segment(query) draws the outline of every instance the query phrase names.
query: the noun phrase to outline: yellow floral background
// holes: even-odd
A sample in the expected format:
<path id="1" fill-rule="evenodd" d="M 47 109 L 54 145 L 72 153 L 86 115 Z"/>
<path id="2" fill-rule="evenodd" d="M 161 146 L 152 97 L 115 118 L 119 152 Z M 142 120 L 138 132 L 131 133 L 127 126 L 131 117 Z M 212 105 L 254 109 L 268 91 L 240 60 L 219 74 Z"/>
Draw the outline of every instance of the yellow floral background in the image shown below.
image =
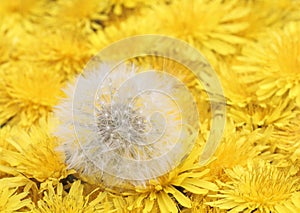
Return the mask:
<path id="1" fill-rule="evenodd" d="M 165 213 L 214 212 L 300 212 L 300 28 L 300 0 L 92 0 L 0 0 L 0 7 L 0 212 L 41 212 L 45 213 L 118 212 L 160 212 Z M 126 184 L 120 189 L 105 186 L 94 182 L 66 165 L 63 154 L 55 150 L 62 141 L 51 133 L 57 124 L 53 116 L 53 109 L 65 95 L 62 89 L 81 72 L 89 59 L 111 43 L 130 36 L 142 34 L 162 34 L 184 40 L 201 52 L 215 69 L 222 84 L 226 98 L 227 108 L 226 129 L 219 147 L 212 159 L 204 166 L 198 165 L 199 155 L 209 131 L 210 108 L 198 106 L 201 113 L 201 130 L 195 148 L 184 162 L 177 168 L 165 175 L 140 186 Z M 201 93 L 204 92 L 187 76 L 188 87 Z"/>

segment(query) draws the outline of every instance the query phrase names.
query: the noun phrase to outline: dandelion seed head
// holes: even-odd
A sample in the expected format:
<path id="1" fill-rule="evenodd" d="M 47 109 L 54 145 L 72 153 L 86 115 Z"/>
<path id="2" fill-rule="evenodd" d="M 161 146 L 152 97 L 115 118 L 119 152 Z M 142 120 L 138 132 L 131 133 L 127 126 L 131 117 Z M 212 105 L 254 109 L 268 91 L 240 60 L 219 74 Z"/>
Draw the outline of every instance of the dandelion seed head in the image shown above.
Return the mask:
<path id="1" fill-rule="evenodd" d="M 177 142 L 196 132 L 187 125 L 183 127 L 182 109 L 180 107 L 176 96 L 182 88 L 175 78 L 154 70 L 139 72 L 136 66 L 121 65 L 115 68 L 102 64 L 92 72 L 85 73 L 82 77 L 83 84 L 69 87 L 66 92 L 69 96 L 57 108 L 56 114 L 62 124 L 55 134 L 65 142 L 59 149 L 65 153 L 68 166 L 82 172 L 88 176 L 96 177 L 104 181 L 111 176 L 119 176 L 124 179 L 135 179 L 142 180 L 161 175 L 180 163 L 185 156 L 185 152 L 193 141 L 187 141 L 184 145 Z M 167 152 L 179 152 L 179 158 L 173 153 L 171 158 Z M 70 117 L 66 116 L 68 109 L 73 111 Z M 159 165 L 156 165 L 160 158 L 164 158 Z M 104 73 L 110 70 L 108 78 Z M 191 104 L 193 110 L 197 110 L 195 105 Z M 163 81 L 168 77 L 170 81 Z M 111 182 L 110 178 L 107 182 Z"/>
<path id="2" fill-rule="evenodd" d="M 63 142 L 59 149 L 65 153 L 67 165 L 92 179 L 110 186 L 114 186 L 122 182 L 136 185 L 143 184 L 166 174 L 181 164 L 193 148 L 199 129 L 199 115 L 193 94 L 185 84 L 176 76 L 176 71 L 158 70 L 154 68 L 135 65 L 131 57 L 138 57 L 144 50 L 135 49 L 140 53 L 134 54 L 120 51 L 120 49 L 132 50 L 122 46 L 132 44 L 131 40 L 124 40 L 104 50 L 90 61 L 81 75 L 77 77 L 76 83 L 65 90 L 67 98 L 58 105 L 55 114 L 61 122 L 56 134 Z M 218 143 L 206 147 L 205 159 L 209 157 Z M 146 37 L 145 43 L 154 43 L 153 38 L 158 39 L 158 37 Z M 203 70 L 209 68 L 201 61 Z M 143 39 L 138 42 L 144 42 L 143 37 L 135 39 Z M 195 62 L 190 61 L 191 65 L 195 66 Z M 172 59 L 178 63 L 182 60 Z M 135 42 L 135 47 L 140 46 Z M 165 52 L 172 52 L 170 49 Z M 181 44 L 185 48 L 185 44 Z"/>

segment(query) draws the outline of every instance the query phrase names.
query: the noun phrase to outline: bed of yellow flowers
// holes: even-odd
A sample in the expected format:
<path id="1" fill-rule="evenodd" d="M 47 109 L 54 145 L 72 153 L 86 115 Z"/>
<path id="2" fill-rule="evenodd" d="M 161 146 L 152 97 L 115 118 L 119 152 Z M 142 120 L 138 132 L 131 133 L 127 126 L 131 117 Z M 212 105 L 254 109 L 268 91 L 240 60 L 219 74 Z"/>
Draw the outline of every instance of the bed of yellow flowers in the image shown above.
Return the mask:
<path id="1" fill-rule="evenodd" d="M 300 0 L 92 0 L 0 0 L 0 212 L 54 212 L 58 213 L 95 212 L 163 212 L 205 213 L 230 212 L 300 212 Z M 215 153 L 205 165 L 199 165 L 199 156 L 210 130 L 210 108 L 205 99 L 199 106 L 201 128 L 195 147 L 181 164 L 168 173 L 140 184 L 120 183 L 116 186 L 94 179 L 67 161 L 68 155 L 57 148 L 66 141 L 53 133 L 59 124 L 55 115 L 56 106 L 67 96 L 65 88 L 82 71 L 89 60 L 105 47 L 123 38 L 144 34 L 157 34 L 170 36 L 185 41 L 202 53 L 216 71 L 223 88 L 226 100 L 226 125 L 221 142 Z M 200 96 L 203 92 L 192 77 L 184 79 L 188 87 Z M 77 164 L 85 164 L 85 159 L 75 154 Z"/>

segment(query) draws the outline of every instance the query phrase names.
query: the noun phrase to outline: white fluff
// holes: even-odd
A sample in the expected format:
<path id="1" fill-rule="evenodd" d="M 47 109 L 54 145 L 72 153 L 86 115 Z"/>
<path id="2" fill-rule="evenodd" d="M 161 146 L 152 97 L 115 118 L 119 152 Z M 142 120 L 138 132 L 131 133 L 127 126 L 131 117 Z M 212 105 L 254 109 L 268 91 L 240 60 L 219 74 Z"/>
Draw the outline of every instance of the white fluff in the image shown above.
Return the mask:
<path id="1" fill-rule="evenodd" d="M 178 81 L 168 74 L 152 70 L 145 72 L 138 72 L 133 65 L 129 66 L 122 64 L 113 68 L 106 64 L 102 64 L 88 71 L 77 78 L 76 84 L 70 85 L 65 89 L 66 97 L 56 108 L 55 115 L 60 119 L 60 125 L 55 133 L 63 142 L 59 149 L 65 153 L 67 163 L 69 168 L 73 168 L 84 174 L 108 185 L 113 185 L 122 180 L 132 181 L 134 183 L 143 181 L 160 176 L 177 166 L 191 148 L 193 141 L 188 140 L 195 131 L 187 122 L 188 115 L 183 117 L 181 113 L 194 109 L 193 106 L 184 106 L 178 95 L 184 88 Z"/>

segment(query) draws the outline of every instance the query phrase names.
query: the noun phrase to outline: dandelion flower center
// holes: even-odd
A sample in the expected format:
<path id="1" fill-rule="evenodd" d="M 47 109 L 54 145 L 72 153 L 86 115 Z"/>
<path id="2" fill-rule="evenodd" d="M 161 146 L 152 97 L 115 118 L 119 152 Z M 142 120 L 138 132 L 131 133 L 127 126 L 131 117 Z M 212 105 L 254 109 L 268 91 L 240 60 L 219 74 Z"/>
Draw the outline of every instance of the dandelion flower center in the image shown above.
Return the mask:
<path id="1" fill-rule="evenodd" d="M 264 162 L 260 161 L 258 165 L 254 164 L 254 162 L 249 162 L 246 169 L 240 166 L 235 167 L 233 170 L 227 170 L 227 173 L 232 180 L 226 183 L 225 187 L 217 197 L 222 198 L 217 201 L 209 203 L 222 209 L 232 209 L 232 211 L 237 212 L 258 210 L 260 212 L 272 212 L 279 209 L 281 210 L 294 209 L 296 208 L 292 203 L 291 199 L 294 193 L 297 193 L 297 186 L 299 182 L 299 179 L 290 175 L 290 174 Z M 283 210 L 278 212 L 284 212 Z"/>

